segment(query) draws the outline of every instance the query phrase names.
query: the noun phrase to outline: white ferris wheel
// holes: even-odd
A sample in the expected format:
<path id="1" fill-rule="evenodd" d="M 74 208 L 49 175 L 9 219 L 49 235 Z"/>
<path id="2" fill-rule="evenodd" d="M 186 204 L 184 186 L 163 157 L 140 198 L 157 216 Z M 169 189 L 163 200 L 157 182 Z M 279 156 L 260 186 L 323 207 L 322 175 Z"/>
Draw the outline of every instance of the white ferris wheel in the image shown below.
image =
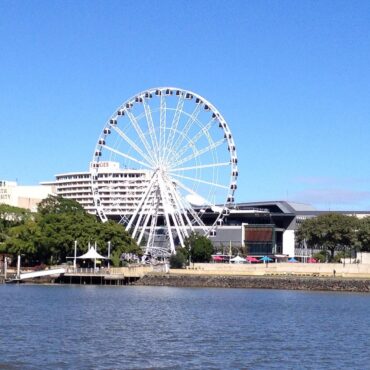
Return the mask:
<path id="1" fill-rule="evenodd" d="M 230 128 L 218 110 L 203 97 L 193 92 L 173 87 L 159 87 L 141 92 L 124 102 L 107 121 L 99 138 L 94 152 L 91 171 L 93 197 L 97 213 L 103 222 L 113 218 L 124 224 L 137 243 L 143 247 L 145 254 L 153 257 L 166 256 L 175 252 L 177 246 L 184 246 L 184 239 L 194 231 L 210 237 L 215 236 L 217 227 L 229 213 L 229 207 L 234 201 L 234 193 L 237 187 L 238 170 L 236 148 Z M 116 163 L 115 171 L 108 170 L 104 167 L 104 163 Z"/>

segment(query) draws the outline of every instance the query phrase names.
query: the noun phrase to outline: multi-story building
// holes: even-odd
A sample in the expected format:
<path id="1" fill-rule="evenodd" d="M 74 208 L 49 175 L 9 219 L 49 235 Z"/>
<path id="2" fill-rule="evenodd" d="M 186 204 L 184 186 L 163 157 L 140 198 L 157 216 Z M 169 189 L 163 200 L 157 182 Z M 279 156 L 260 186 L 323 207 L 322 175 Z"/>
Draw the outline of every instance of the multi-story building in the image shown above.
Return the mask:
<path id="1" fill-rule="evenodd" d="M 90 166 L 99 166 L 98 178 L 97 181 L 101 205 L 104 209 L 107 216 L 111 218 L 117 218 L 123 214 L 131 214 L 135 209 L 142 196 L 150 176 L 149 171 L 132 169 L 121 169 L 118 162 L 105 161 L 98 163 L 91 163 Z M 54 186 L 56 194 L 68 199 L 72 199 L 78 201 L 89 213 L 96 214 L 91 185 L 91 174 L 89 170 L 84 172 L 73 172 L 56 175 L 56 180 L 52 182 L 44 182 L 41 184 Z"/>
<path id="2" fill-rule="evenodd" d="M 20 185 L 15 181 L 10 181 L 0 180 L 0 204 L 5 204 L 17 207 L 28 209 L 34 212 L 37 210 L 37 205 L 50 194 L 54 194 L 54 189 L 52 185 L 46 185 L 24 186 Z"/>

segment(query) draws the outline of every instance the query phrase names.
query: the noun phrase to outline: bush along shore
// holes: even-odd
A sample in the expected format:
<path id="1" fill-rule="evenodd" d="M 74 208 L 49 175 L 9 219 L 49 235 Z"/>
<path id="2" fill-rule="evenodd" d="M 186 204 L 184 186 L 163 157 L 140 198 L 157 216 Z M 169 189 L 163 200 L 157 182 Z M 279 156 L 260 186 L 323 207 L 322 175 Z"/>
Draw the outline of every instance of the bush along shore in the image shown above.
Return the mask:
<path id="1" fill-rule="evenodd" d="M 181 275 L 159 274 L 146 275 L 134 283 L 134 285 L 147 286 L 193 287 L 199 287 L 234 288 L 271 289 L 301 290 L 320 291 L 337 291 L 360 292 L 370 292 L 370 279 L 337 278 L 319 277 L 281 277 L 231 276 L 219 275 L 215 276 L 195 275 Z"/>

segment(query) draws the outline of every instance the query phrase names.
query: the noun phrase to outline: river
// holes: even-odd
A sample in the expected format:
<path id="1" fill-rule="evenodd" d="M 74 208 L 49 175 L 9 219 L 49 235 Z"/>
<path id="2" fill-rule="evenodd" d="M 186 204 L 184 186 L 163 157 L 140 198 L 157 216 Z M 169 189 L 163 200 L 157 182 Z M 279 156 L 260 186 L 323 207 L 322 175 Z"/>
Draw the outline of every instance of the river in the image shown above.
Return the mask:
<path id="1" fill-rule="evenodd" d="M 0 369 L 362 369 L 370 369 L 370 295 L 349 293 L 235 289 L 201 288 L 74 286 L 0 285 Z"/>

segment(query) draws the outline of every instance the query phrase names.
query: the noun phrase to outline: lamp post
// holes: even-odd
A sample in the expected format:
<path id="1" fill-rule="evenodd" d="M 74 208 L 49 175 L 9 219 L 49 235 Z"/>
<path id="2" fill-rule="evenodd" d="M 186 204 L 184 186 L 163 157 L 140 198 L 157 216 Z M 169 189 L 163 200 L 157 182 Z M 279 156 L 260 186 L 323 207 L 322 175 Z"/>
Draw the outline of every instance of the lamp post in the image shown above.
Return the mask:
<path id="1" fill-rule="evenodd" d="M 108 259 L 108 270 L 110 267 L 110 253 L 111 245 L 111 241 L 108 241 L 108 257 L 107 255 Z"/>
<path id="2" fill-rule="evenodd" d="M 17 259 L 17 279 L 20 279 L 20 272 L 21 260 L 21 256 L 22 255 L 18 254 Z"/>
<path id="3" fill-rule="evenodd" d="M 7 262 L 8 264 L 7 259 L 8 257 L 5 256 L 4 259 L 4 278 L 5 282 L 7 278 Z"/>
<path id="4" fill-rule="evenodd" d="M 77 240 L 75 240 L 74 245 L 74 255 L 73 268 L 75 272 L 76 270 L 76 266 L 77 250 Z"/>

